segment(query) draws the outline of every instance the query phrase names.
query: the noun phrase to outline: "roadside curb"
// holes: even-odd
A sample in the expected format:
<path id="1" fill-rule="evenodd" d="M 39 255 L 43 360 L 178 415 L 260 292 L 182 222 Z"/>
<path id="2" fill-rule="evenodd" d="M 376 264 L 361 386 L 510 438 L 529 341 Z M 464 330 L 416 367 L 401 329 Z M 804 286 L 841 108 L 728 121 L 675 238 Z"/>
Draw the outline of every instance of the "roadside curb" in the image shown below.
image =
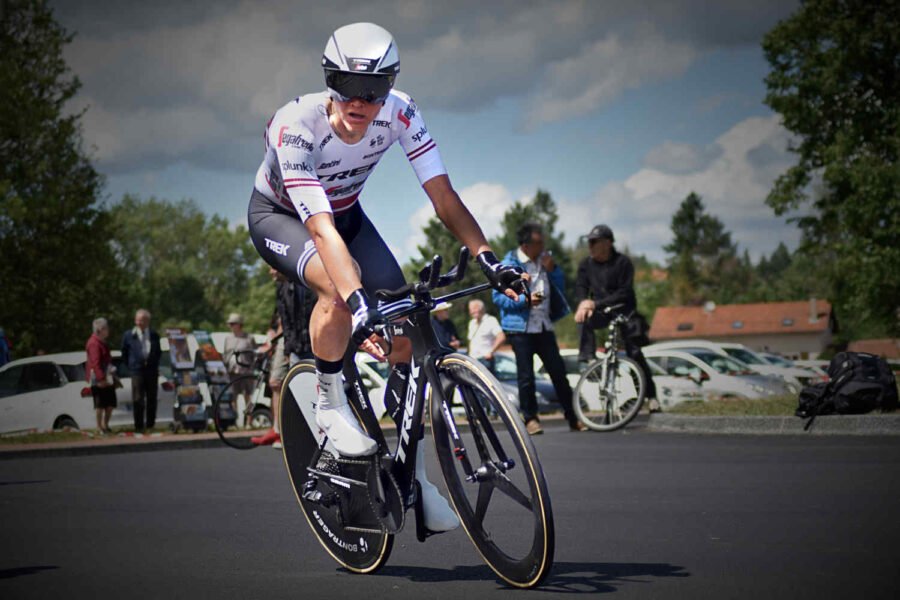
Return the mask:
<path id="1" fill-rule="evenodd" d="M 35 458 L 126 453 L 204 448 L 225 447 L 216 433 L 202 433 L 200 434 L 174 436 L 170 435 L 150 436 L 141 438 L 134 436 L 121 436 L 98 440 L 68 443 L 22 444 L 0 449 L 0 459 Z M 256 435 L 248 432 L 247 436 Z"/>
<path id="2" fill-rule="evenodd" d="M 731 434 L 776 435 L 900 435 L 900 414 L 883 415 L 827 415 L 817 417 L 809 431 L 803 431 L 807 419 L 790 416 L 691 416 L 655 413 L 650 415 L 646 428 L 651 431 L 667 432 Z"/>

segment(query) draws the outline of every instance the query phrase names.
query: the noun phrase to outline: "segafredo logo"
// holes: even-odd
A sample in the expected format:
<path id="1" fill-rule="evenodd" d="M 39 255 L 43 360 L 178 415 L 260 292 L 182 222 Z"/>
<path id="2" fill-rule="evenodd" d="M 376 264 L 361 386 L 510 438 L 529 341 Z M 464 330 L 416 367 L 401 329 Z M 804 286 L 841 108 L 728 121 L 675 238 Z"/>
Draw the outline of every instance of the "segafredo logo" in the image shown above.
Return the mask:
<path id="1" fill-rule="evenodd" d="M 267 248 L 268 248 L 277 254 L 284 256 L 287 256 L 287 251 L 290 247 L 290 245 L 275 241 L 265 237 L 265 243 Z"/>

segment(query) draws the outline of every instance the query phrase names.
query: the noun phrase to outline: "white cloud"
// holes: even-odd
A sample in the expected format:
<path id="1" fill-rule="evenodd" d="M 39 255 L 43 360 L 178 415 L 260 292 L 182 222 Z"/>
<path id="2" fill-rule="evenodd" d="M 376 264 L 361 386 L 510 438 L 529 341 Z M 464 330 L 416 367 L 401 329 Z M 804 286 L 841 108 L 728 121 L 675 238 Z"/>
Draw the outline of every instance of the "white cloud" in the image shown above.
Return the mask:
<path id="1" fill-rule="evenodd" d="M 506 211 L 513 205 L 514 201 L 512 194 L 501 184 L 480 182 L 458 191 L 463 202 L 472 214 L 481 227 L 486 237 L 490 238 L 497 235 L 501 232 L 501 220 Z M 425 202 L 409 218 L 409 228 L 412 233 L 406 240 L 404 248 L 406 252 L 397 256 L 401 257 L 418 256 L 417 247 L 425 244 L 426 240 L 423 231 L 428 222 L 435 214 L 433 207 L 430 202 Z"/>
<path id="2" fill-rule="evenodd" d="M 586 202 L 561 203 L 561 230 L 577 232 L 569 241 L 586 232 L 590 225 L 603 222 L 611 226 L 615 232 L 618 244 L 658 261 L 665 260 L 664 246 L 671 240 L 671 218 L 685 197 L 692 191 L 702 196 L 707 211 L 722 221 L 741 251 L 748 249 L 754 258 L 771 253 L 781 241 L 794 248 L 800 238 L 796 226 L 787 224 L 764 203 L 774 179 L 792 162 L 786 150 L 789 137 L 776 116 L 749 118 L 736 124 L 714 142 L 720 154 L 700 170 L 680 174 L 644 167 L 624 180 L 607 183 Z M 765 154 L 765 161 L 753 158 Z"/>

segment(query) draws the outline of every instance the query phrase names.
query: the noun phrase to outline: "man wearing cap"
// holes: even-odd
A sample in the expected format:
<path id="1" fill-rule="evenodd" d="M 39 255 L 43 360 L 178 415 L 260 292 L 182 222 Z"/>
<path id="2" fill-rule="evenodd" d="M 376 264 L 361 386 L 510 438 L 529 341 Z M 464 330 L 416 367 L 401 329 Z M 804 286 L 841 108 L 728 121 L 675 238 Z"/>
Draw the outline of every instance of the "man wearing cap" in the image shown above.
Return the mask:
<path id="1" fill-rule="evenodd" d="M 432 324 L 439 342 L 442 346 L 456 349 L 460 349 L 461 343 L 457 330 L 454 324 L 450 319 L 449 310 L 453 304 L 446 302 L 440 302 L 432 311 Z"/>
<path id="2" fill-rule="evenodd" d="M 121 349 L 122 360 L 127 366 L 131 374 L 133 413 L 135 432 L 140 433 L 146 428 L 152 430 L 156 419 L 159 366 L 161 352 L 160 339 L 158 333 L 150 329 L 151 313 L 145 309 L 137 309 L 134 320 L 135 327 L 124 334 Z"/>
<path id="3" fill-rule="evenodd" d="M 629 258 L 615 249 L 613 231 L 606 225 L 602 224 L 594 227 L 587 235 L 590 255 L 579 264 L 575 287 L 575 298 L 578 303 L 575 315 L 580 335 L 579 360 L 585 362 L 594 361 L 596 348 L 595 329 L 608 326 L 613 315 L 603 313 L 602 308 L 617 305 L 622 305 L 615 311 L 627 315 L 636 311 L 637 305 L 633 284 L 634 268 Z M 625 335 L 626 354 L 638 363 L 645 375 L 650 410 L 658 410 L 655 385 L 649 368 L 639 346 Z"/>
<path id="4" fill-rule="evenodd" d="M 225 338 L 223 357 L 232 381 L 244 375 L 253 373 L 253 361 L 249 354 L 238 354 L 248 351 L 255 351 L 256 345 L 253 337 L 243 330 L 243 318 L 239 313 L 234 312 L 229 315 L 227 322 L 232 333 Z M 253 391 L 254 383 L 253 379 L 247 378 L 244 382 L 236 385 L 235 390 L 236 394 L 244 395 L 245 402 L 249 401 Z"/>

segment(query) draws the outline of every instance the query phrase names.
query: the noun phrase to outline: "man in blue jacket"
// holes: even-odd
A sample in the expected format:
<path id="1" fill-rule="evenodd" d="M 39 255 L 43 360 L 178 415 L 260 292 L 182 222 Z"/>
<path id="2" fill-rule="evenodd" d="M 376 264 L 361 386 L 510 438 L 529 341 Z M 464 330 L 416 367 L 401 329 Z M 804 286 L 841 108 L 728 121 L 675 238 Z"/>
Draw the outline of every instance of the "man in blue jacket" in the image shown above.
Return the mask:
<path id="1" fill-rule="evenodd" d="M 521 268 L 530 275 L 531 296 L 520 295 L 515 301 L 497 292 L 493 292 L 493 300 L 500 310 L 502 327 L 515 353 L 520 404 L 528 433 L 534 436 L 543 432 L 537 413 L 533 359 L 535 354 L 540 356 L 553 383 L 571 430 L 581 431 L 587 428 L 577 420 L 572 407 L 572 391 L 567 379 L 564 365 L 553 329 L 553 323 L 569 313 L 570 309 L 562 292 L 564 285 L 562 270 L 555 263 L 550 253 L 544 252 L 544 238 L 542 226 L 537 223 L 525 223 L 517 232 L 518 249 L 509 251 L 501 263 Z"/>
<path id="2" fill-rule="evenodd" d="M 158 380 L 161 351 L 159 335 L 150 329 L 150 312 L 140 308 L 135 315 L 135 327 L 124 334 L 122 344 L 122 359 L 131 373 L 134 424 L 136 433 L 143 433 L 145 426 L 152 431 L 155 423 L 157 404 Z"/>

